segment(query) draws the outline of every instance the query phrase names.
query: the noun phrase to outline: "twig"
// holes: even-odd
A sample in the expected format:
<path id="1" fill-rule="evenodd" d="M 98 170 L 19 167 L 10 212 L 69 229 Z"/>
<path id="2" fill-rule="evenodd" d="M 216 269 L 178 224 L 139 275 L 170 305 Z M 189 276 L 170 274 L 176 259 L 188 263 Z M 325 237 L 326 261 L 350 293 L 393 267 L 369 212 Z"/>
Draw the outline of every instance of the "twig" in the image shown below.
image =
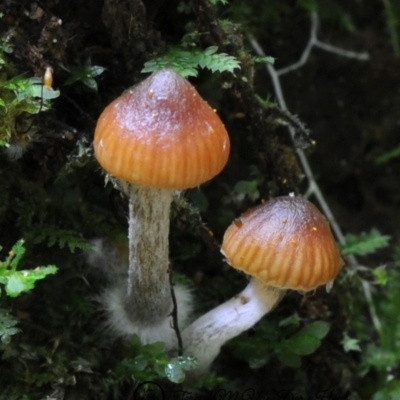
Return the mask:
<path id="1" fill-rule="evenodd" d="M 170 270 L 169 272 L 169 279 L 171 295 L 172 300 L 173 304 L 172 317 L 172 327 L 174 330 L 176 334 L 178 342 L 178 354 L 179 356 L 183 355 L 183 344 L 178 322 L 178 308 L 175 294 L 174 289 L 174 284 L 172 280 L 172 275 Z"/>
<path id="2" fill-rule="evenodd" d="M 360 53 L 347 50 L 343 49 L 337 47 L 323 42 L 319 40 L 317 36 L 319 25 L 319 21 L 317 13 L 311 13 L 311 22 L 310 35 L 309 40 L 299 60 L 295 63 L 276 71 L 277 75 L 279 76 L 300 68 L 307 62 L 313 47 L 317 47 L 325 51 L 333 53 L 343 57 L 349 58 L 353 58 L 358 60 L 363 61 L 369 60 L 369 54 L 365 52 Z"/>
<path id="3" fill-rule="evenodd" d="M 330 222 L 333 230 L 337 238 L 341 244 L 345 244 L 345 238 L 331 211 L 329 206 L 325 200 L 315 180 L 314 175 L 305 154 L 302 149 L 296 147 L 296 151 L 305 174 L 309 183 L 307 194 L 313 193 L 316 197 L 324 213 Z M 271 78 L 279 106 L 284 111 L 288 111 L 282 89 L 279 77 L 276 70 L 271 64 L 267 63 L 266 66 Z M 250 41 L 251 45 L 258 55 L 265 56 L 265 53 L 255 38 L 251 38 Z M 293 142 L 295 138 L 295 131 L 293 127 L 289 125 L 288 128 Z"/>
<path id="4" fill-rule="evenodd" d="M 340 56 L 356 59 L 362 61 L 368 60 L 370 56 L 366 53 L 358 53 L 338 48 L 334 46 L 321 42 L 317 37 L 318 26 L 319 24 L 318 15 L 314 12 L 311 16 L 311 21 L 310 38 L 299 60 L 295 63 L 281 69 L 277 70 L 269 63 L 265 64 L 268 72 L 271 78 L 275 94 L 280 108 L 284 111 L 288 111 L 281 85 L 280 76 L 284 74 L 300 68 L 307 62 L 313 47 L 317 47 Z M 296 151 L 300 162 L 308 181 L 308 188 L 304 197 L 315 196 L 323 212 L 329 221 L 336 237 L 340 244 L 344 245 L 346 241 L 345 237 L 321 191 L 317 183 L 310 165 L 306 156 L 302 149 L 296 147 Z M 361 282 L 364 295 L 368 304 L 371 319 L 376 330 L 381 333 L 382 327 L 373 302 L 370 285 L 368 282 L 362 279 Z M 265 52 L 255 38 L 249 38 L 252 47 L 259 56 L 266 56 Z M 355 256 L 351 256 L 346 257 L 349 265 L 355 267 L 359 264 Z M 295 129 L 289 125 L 288 127 L 293 143 L 295 140 Z"/>
<path id="5" fill-rule="evenodd" d="M 330 52 L 346 58 L 352 58 L 356 59 L 360 61 L 366 61 L 370 59 L 370 58 L 369 54 L 365 52 L 363 53 L 359 53 L 342 49 L 332 45 L 321 42 L 317 39 L 314 44 L 316 48 L 317 47 L 328 52 Z"/>
<path id="6" fill-rule="evenodd" d="M 283 68 L 276 72 L 278 76 L 285 74 L 301 67 L 308 61 L 309 56 L 317 38 L 318 18 L 315 17 L 316 13 L 312 13 L 312 20 L 310 32 L 310 37 L 308 43 L 304 49 L 299 61 L 288 66 Z"/>

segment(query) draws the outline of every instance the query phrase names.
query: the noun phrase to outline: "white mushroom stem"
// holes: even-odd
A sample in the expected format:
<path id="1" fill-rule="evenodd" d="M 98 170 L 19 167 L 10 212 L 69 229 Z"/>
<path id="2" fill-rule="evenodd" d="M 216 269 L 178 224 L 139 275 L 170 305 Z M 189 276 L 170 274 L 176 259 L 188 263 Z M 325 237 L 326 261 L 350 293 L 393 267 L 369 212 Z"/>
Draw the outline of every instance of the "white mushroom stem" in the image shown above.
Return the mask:
<path id="1" fill-rule="evenodd" d="M 192 374 L 199 375 L 206 371 L 215 358 L 218 356 L 221 346 L 231 339 L 252 327 L 266 314 L 270 312 L 279 302 L 285 294 L 285 290 L 281 290 L 265 284 L 257 279 L 253 278 L 245 289 L 237 295 L 199 318 L 182 331 L 182 336 L 185 355 L 190 355 L 195 357 L 198 362 L 198 366 Z"/>

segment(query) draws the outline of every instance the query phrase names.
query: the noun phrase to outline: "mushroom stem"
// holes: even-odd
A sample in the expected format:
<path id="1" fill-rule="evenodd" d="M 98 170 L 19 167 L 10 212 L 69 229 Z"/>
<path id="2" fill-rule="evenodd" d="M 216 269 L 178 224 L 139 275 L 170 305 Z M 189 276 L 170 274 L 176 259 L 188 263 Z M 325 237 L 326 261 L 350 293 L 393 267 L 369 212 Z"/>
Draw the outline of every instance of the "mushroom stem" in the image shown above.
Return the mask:
<path id="1" fill-rule="evenodd" d="M 126 191 L 130 195 L 129 216 L 129 265 L 128 276 L 118 277 L 104 292 L 100 299 L 107 314 L 109 327 L 115 336 L 129 337 L 136 334 L 144 345 L 160 341 L 166 343 L 167 348 L 175 348 L 177 343 L 177 336 L 174 329 L 172 313 L 174 307 L 172 299 L 169 277 L 168 243 L 170 207 L 174 191 L 133 185 Z M 175 285 L 174 290 L 179 328 L 185 327 L 191 310 L 192 298 L 189 290 L 183 286 Z"/>
<path id="2" fill-rule="evenodd" d="M 198 367 L 192 373 L 192 378 L 205 372 L 213 361 L 219 354 L 221 346 L 231 339 L 252 327 L 266 314 L 270 312 L 279 302 L 287 291 L 267 285 L 254 277 L 242 292 L 199 318 L 182 331 L 182 336 L 184 347 L 184 353 L 195 357 L 198 362 Z"/>
<path id="3" fill-rule="evenodd" d="M 169 249 L 168 245 L 170 210 L 173 194 L 173 190 L 131 185 L 130 192 L 129 217 L 129 268 L 127 296 L 125 303 L 125 309 L 133 321 L 139 321 L 144 325 L 151 325 L 168 317 L 172 311 L 172 302 L 169 281 Z"/>

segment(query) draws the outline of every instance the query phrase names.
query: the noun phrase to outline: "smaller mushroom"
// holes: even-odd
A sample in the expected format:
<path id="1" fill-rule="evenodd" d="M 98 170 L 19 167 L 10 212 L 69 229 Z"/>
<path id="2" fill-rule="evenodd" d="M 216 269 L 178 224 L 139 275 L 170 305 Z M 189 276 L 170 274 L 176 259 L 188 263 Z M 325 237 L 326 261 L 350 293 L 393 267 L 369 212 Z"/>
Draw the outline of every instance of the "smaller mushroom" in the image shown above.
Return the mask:
<path id="1" fill-rule="evenodd" d="M 321 285 L 331 284 L 344 264 L 331 231 L 327 220 L 314 205 L 302 197 L 282 196 L 271 200 L 248 211 L 230 225 L 225 233 L 222 246 L 222 252 L 230 265 L 252 276 L 248 286 L 239 294 L 196 320 L 183 331 L 185 354 L 196 356 L 199 364 L 195 374 L 200 374 L 206 370 L 218 354 L 222 345 L 227 341 L 250 328 L 275 307 L 283 297 L 287 289 L 305 292 L 312 290 Z"/>
<path id="2" fill-rule="evenodd" d="M 222 251 L 230 265 L 251 275 L 269 285 L 283 290 L 290 289 L 307 292 L 325 284 L 330 284 L 334 279 L 344 264 L 331 231 L 328 221 L 314 205 L 302 197 L 288 196 L 283 196 L 271 200 L 248 211 L 240 217 L 240 224 L 234 222 L 225 233 L 222 247 Z"/>

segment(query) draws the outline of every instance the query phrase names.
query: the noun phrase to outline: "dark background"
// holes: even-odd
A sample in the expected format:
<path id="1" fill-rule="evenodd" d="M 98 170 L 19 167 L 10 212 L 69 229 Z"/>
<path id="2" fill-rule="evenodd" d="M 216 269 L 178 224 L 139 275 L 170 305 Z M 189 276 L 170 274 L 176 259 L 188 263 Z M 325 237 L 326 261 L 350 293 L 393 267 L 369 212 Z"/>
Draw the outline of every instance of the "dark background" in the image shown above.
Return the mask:
<path id="1" fill-rule="evenodd" d="M 313 295 L 289 294 L 271 317 L 222 350 L 211 375 L 198 385 L 197 395 L 212 396 L 212 388 L 221 387 L 240 392 L 249 387 L 268 397 L 287 391 L 287 398 L 313 398 L 325 390 L 336 390 L 323 398 L 386 399 L 400 397 L 400 339 L 397 322 L 400 202 L 400 157 L 380 158 L 400 147 L 400 27 L 400 5 L 395 1 L 297 1 L 233 0 L 228 4 L 212 5 L 208 0 L 178 1 L 105 0 L 69 1 L 44 0 L 39 2 L 13 0 L 1 4 L 0 32 L 11 39 L 12 48 L 1 70 L 1 83 L 18 75 L 41 76 L 47 66 L 53 67 L 54 88 L 60 90 L 49 111 L 39 113 L 28 132 L 22 132 L 27 114 L 16 115 L 9 143 L 23 148 L 23 156 L 13 161 L 5 150 L 0 156 L 0 242 L 5 257 L 18 238 L 26 239 L 25 269 L 52 263 L 59 267 L 58 274 L 39 283 L 34 291 L 12 300 L 2 297 L 3 304 L 19 319 L 20 333 L 7 345 L 2 344 L 3 358 L 0 364 L 0 399 L 131 399 L 136 380 L 155 377 L 153 370 L 139 377 L 120 365 L 141 353 L 140 346 L 133 346 L 126 358 L 126 343 L 109 340 L 100 327 L 103 316 L 93 300 L 107 283 L 103 273 L 86 266 L 82 252 L 84 240 L 99 237 L 124 238 L 126 230 L 126 200 L 109 184 L 104 186 L 104 175 L 94 158 L 91 144 L 97 118 L 108 103 L 132 85 L 144 79 L 143 65 L 194 34 L 191 45 L 203 50 L 211 45 L 241 61 L 241 70 L 220 73 L 202 69 L 190 81 L 219 114 L 231 136 L 231 155 L 225 170 L 212 181 L 185 193 L 189 203 L 174 205 L 171 224 L 171 260 L 174 270 L 195 289 L 197 313 L 207 310 L 240 291 L 246 279 L 224 265 L 218 246 L 226 227 L 247 208 L 275 196 L 306 192 L 308 183 L 297 160 L 295 149 L 302 144 L 320 189 L 344 233 L 361 234 L 374 228 L 391 237 L 390 246 L 358 261 L 366 268 L 346 267 L 329 295 L 321 288 Z M 369 60 L 361 61 L 314 48 L 304 66 L 281 77 L 281 83 L 289 114 L 282 114 L 278 107 L 264 108 L 255 96 L 276 101 L 271 79 L 263 63 L 254 62 L 255 53 L 248 39 L 252 35 L 279 69 L 298 61 L 309 39 L 312 10 L 319 15 L 318 39 L 345 50 L 369 54 Z M 285 367 L 274 352 L 274 344 L 308 323 L 320 320 L 330 323 L 330 332 L 316 352 L 302 358 L 301 368 Z M 371 286 L 383 332 L 376 332 L 370 320 L 368 307 L 361 286 L 361 279 L 373 283 L 373 269 L 386 264 L 390 282 L 383 287 Z M 92 90 L 80 80 L 67 85 L 75 69 L 88 61 L 106 70 L 95 78 L 99 90 Z M 311 134 L 300 131 L 293 145 L 286 127 L 295 117 Z M 300 324 L 287 330 L 278 324 L 296 313 Z M 359 350 L 344 351 L 343 337 L 358 339 Z M 261 366 L 252 369 L 249 359 L 257 352 L 267 355 Z M 250 182 L 253 189 L 244 190 L 241 181 Z M 259 340 L 262 332 L 266 333 L 265 342 Z M 156 376 L 167 387 L 172 384 Z"/>

